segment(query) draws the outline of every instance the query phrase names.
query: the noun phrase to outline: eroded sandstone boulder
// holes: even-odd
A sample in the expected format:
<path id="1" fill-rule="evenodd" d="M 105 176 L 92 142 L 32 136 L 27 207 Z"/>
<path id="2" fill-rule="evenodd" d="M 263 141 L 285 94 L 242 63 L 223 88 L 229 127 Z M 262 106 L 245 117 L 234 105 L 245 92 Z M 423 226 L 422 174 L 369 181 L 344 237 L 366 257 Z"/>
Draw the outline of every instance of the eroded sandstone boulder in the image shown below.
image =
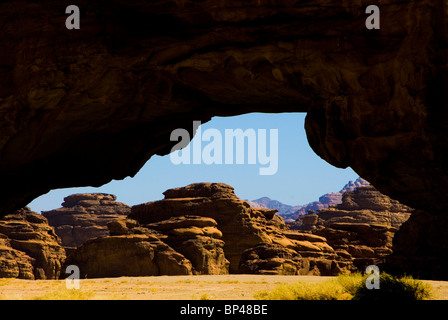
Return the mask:
<path id="1" fill-rule="evenodd" d="M 49 211 L 42 212 L 42 215 L 47 218 L 50 225 L 54 227 L 56 234 L 61 238 L 63 247 L 77 247 L 84 243 L 85 241 L 109 235 L 107 223 L 113 220 L 126 217 L 130 212 L 130 206 L 116 201 L 116 195 L 98 193 L 90 193 L 86 194 L 77 194 L 71 195 L 65 198 L 61 208 Z"/>
<path id="2" fill-rule="evenodd" d="M 241 273 L 254 274 L 283 275 L 297 275 L 305 260 L 301 259 L 301 256 L 296 251 L 277 244 L 260 244 L 255 247 L 245 250 L 241 258 L 239 269 Z"/>
<path id="3" fill-rule="evenodd" d="M 145 225 L 145 227 L 159 231 L 164 235 L 160 238 L 175 250 L 185 256 L 192 264 L 194 274 L 205 274 L 216 275 L 229 273 L 229 261 L 226 259 L 224 251 L 224 241 L 221 240 L 222 236 L 222 232 L 217 228 L 217 224 L 215 220 L 211 218 L 196 216 L 187 216 L 175 217 L 165 220 Z"/>
<path id="4" fill-rule="evenodd" d="M 322 254 L 320 250 L 316 248 L 304 247 L 292 249 L 281 245 L 272 243 L 270 244 L 263 243 L 256 246 L 256 247 L 245 250 L 241 258 L 239 267 L 241 273 L 279 275 L 303 275 L 332 276 L 344 273 L 348 273 L 355 270 L 351 260 L 337 255 L 335 251 L 331 249 L 330 253 Z"/>
<path id="5" fill-rule="evenodd" d="M 107 226 L 109 230 L 110 235 L 100 238 L 88 240 L 78 248 L 71 251 L 68 262 L 79 266 L 81 271 L 88 277 L 142 276 L 204 274 L 228 274 L 229 263 L 224 254 L 224 242 L 220 239 L 222 235 L 221 231 L 216 228 L 217 224 L 213 219 L 199 216 L 181 216 L 141 226 L 137 221 L 130 219 L 119 219 L 109 222 Z"/>
<path id="6" fill-rule="evenodd" d="M 192 266 L 189 260 L 159 239 L 157 235 L 147 229 L 137 233 L 130 232 L 124 235 L 115 235 L 89 240 L 75 250 L 72 250 L 67 260 L 67 264 L 73 264 L 78 266 L 82 277 L 93 278 L 128 276 L 148 276 L 171 275 L 192 275 Z"/>
<path id="7" fill-rule="evenodd" d="M 26 207 L 0 219 L 0 274 L 6 277 L 14 277 L 26 279 L 58 279 L 61 273 L 62 266 L 66 258 L 65 251 L 61 245 L 61 241 L 55 233 L 53 228 L 49 226 L 46 218 L 32 211 Z"/>

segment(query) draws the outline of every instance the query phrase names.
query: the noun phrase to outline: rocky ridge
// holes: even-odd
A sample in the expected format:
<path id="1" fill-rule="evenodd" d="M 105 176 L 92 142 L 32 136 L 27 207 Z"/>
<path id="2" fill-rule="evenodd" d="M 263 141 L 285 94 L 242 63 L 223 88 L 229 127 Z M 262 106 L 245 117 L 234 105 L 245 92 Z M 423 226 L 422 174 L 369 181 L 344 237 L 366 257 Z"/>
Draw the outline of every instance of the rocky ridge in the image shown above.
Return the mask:
<path id="1" fill-rule="evenodd" d="M 67 197 L 61 209 L 50 211 L 50 217 L 60 222 L 74 209 L 77 213 L 71 224 L 97 221 L 90 216 L 99 216 L 107 231 L 85 241 L 76 247 L 66 247 L 67 253 L 66 265 L 74 264 L 78 266 L 83 277 L 184 275 L 242 273 L 294 275 L 334 275 L 363 269 L 366 265 L 383 263 L 392 252 L 392 240 L 396 231 L 414 210 L 383 195 L 371 186 L 357 188 L 343 194 L 342 203 L 299 218 L 298 230 L 291 230 L 281 217 L 276 214 L 277 210 L 262 208 L 253 208 L 245 201 L 236 196 L 232 187 L 221 183 L 196 183 L 185 187 L 166 190 L 164 199 L 129 207 L 115 202 L 115 196 L 102 194 L 78 194 Z M 24 209 L 0 221 L 0 274 L 6 277 L 17 277 L 29 279 L 58 278 L 64 266 L 65 254 L 59 239 L 44 217 Z M 40 239 L 39 254 L 30 249 L 30 239 Z M 27 245 L 22 244 L 21 239 L 27 239 Z M 122 213 L 126 210 L 130 211 L 129 216 Z M 71 225 L 75 229 L 81 226 Z"/>
<path id="2" fill-rule="evenodd" d="M 134 206 L 129 217 L 148 227 L 154 226 L 159 221 L 163 221 L 171 218 L 191 215 L 211 218 L 217 222 L 217 227 L 222 234 L 225 256 L 230 261 L 229 273 L 247 272 L 249 270 L 254 273 L 267 272 L 271 273 L 292 272 L 296 274 L 317 274 L 328 275 L 337 273 L 350 268 L 351 262 L 338 256 L 333 249 L 326 242 L 325 238 L 294 231 L 289 231 L 282 218 L 275 214 L 276 210 L 257 208 L 251 208 L 249 204 L 235 195 L 232 187 L 221 183 L 199 183 L 180 188 L 170 189 L 164 193 L 165 199 Z M 299 259 L 294 268 L 286 268 L 284 264 L 291 262 L 278 263 L 276 268 L 267 270 L 260 267 L 259 258 L 255 259 L 245 251 L 252 250 L 260 244 L 264 245 L 255 250 L 260 253 L 260 249 L 273 248 L 278 251 L 289 250 L 296 252 L 295 257 Z M 251 262 L 244 261 L 242 257 L 249 257 Z"/>
<path id="3" fill-rule="evenodd" d="M 338 192 L 328 193 L 321 196 L 318 201 L 316 201 L 303 205 L 292 206 L 284 204 L 276 200 L 271 200 L 270 198 L 266 197 L 250 201 L 245 200 L 254 208 L 260 208 L 277 209 L 278 213 L 277 214 L 283 217 L 287 223 L 293 222 L 295 220 L 300 216 L 308 213 L 309 210 L 314 211 L 327 208 L 334 205 L 341 204 L 343 193 L 347 191 L 351 191 L 360 186 L 367 186 L 370 184 L 360 177 L 354 181 L 350 181 Z"/>
<path id="4" fill-rule="evenodd" d="M 370 184 L 362 178 L 358 178 L 358 179 L 354 181 L 350 181 L 338 192 L 328 193 L 319 197 L 319 201 L 312 202 L 303 206 L 293 213 L 290 218 L 296 219 L 300 216 L 308 213 L 308 211 L 315 211 L 327 208 L 331 206 L 337 205 L 342 202 L 343 194 L 347 191 L 352 191 L 361 186 L 367 186 Z"/>
<path id="5" fill-rule="evenodd" d="M 277 213 L 278 215 L 283 217 L 284 218 L 289 218 L 292 214 L 293 216 L 294 212 L 298 210 L 301 206 L 295 206 L 287 205 L 279 201 L 270 199 L 269 197 L 264 197 L 251 201 L 246 200 L 249 204 L 249 205 L 254 208 L 274 209 L 278 211 Z"/>

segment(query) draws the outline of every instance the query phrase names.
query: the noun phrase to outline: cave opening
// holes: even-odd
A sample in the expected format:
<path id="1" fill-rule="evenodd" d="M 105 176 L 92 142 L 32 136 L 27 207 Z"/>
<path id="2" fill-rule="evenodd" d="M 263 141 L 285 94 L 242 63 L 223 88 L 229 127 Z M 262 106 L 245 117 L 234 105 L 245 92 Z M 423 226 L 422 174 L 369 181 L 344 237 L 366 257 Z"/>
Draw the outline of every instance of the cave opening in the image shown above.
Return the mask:
<path id="1" fill-rule="evenodd" d="M 129 177 L 123 180 L 115 180 L 100 187 L 87 187 L 56 189 L 32 201 L 28 206 L 35 212 L 51 210 L 59 207 L 64 197 L 77 193 L 106 193 L 116 195 L 118 200 L 129 205 L 135 205 L 146 202 L 159 200 L 165 190 L 200 182 L 221 182 L 233 186 L 237 195 L 243 199 L 250 200 L 267 198 L 278 201 L 288 206 L 297 206 L 315 201 L 324 194 L 339 191 L 347 182 L 356 180 L 358 176 L 351 168 L 341 169 L 332 166 L 315 154 L 308 144 L 304 127 L 306 113 L 280 113 L 276 114 L 251 113 L 230 117 L 214 117 L 209 121 L 200 125 L 199 130 L 188 145 L 191 162 L 179 162 L 173 155 L 176 151 L 164 156 L 154 155 L 133 178 Z M 243 154 L 239 153 L 237 137 L 231 151 L 232 161 L 228 161 L 229 150 L 225 148 L 226 144 L 225 139 L 227 131 L 241 130 L 245 133 L 255 132 L 253 136 L 245 136 Z M 216 149 L 209 153 L 211 144 L 216 141 L 216 133 L 222 136 L 222 161 L 208 162 L 203 153 L 216 157 Z M 265 159 L 271 161 L 260 163 L 259 157 L 261 142 L 258 138 L 264 129 L 266 133 L 264 151 Z M 277 163 L 275 172 L 271 170 L 271 174 L 260 174 L 262 169 L 272 167 L 273 153 L 277 153 L 276 158 Z M 273 130 L 277 130 L 278 144 L 274 149 L 272 135 Z M 199 151 L 202 159 L 195 159 L 194 151 L 199 148 L 203 148 Z M 211 139 L 209 133 L 215 134 Z"/>
<path id="2" fill-rule="evenodd" d="M 82 259 L 96 253 L 96 246 L 103 250 L 101 240 L 112 242 L 115 236 L 140 234 L 142 225 L 152 232 L 159 229 L 165 242 L 175 250 L 170 255 L 179 253 L 188 259 L 164 271 L 176 274 L 257 273 L 257 268 L 268 268 L 262 272 L 281 274 L 300 274 L 333 275 L 364 270 L 367 265 L 383 265 L 385 259 L 391 257 L 394 235 L 409 218 L 414 210 L 382 194 L 350 168 L 340 170 L 320 158 L 310 147 L 305 132 L 305 113 L 251 113 L 232 117 L 215 117 L 195 128 L 196 133 L 190 143 L 178 152 L 178 158 L 188 148 L 188 161 L 173 161 L 173 152 L 164 156 L 153 156 L 135 177 L 113 181 L 98 188 L 86 187 L 53 190 L 28 204 L 32 211 L 41 212 L 61 239 L 64 247 L 77 248 L 66 262 L 79 264 L 95 277 L 134 275 L 134 268 L 115 270 L 105 267 L 111 263 L 108 259 L 101 270 L 92 270 L 92 264 Z M 239 131 L 244 151 L 238 151 L 238 137 L 234 136 L 231 154 L 235 157 L 228 164 L 223 153 L 220 161 L 208 161 L 203 155 L 213 158 L 219 148 L 209 148 L 216 139 L 226 137 L 226 130 Z M 290 258 L 308 262 L 301 266 L 299 262 L 290 269 L 272 268 L 251 260 L 254 255 L 264 261 L 292 253 Z M 261 145 L 265 156 L 277 152 L 277 169 L 274 174 L 266 175 L 260 174 L 260 167 L 268 164 L 255 157 L 251 160 L 251 153 L 257 152 Z M 258 133 L 276 130 L 278 135 L 260 140 Z M 211 251 L 198 250 L 206 243 L 213 243 Z M 202 263 L 196 253 L 214 262 Z M 91 216 L 99 213 L 104 217 L 78 217 L 86 213 Z M 150 275 L 157 275 L 151 266 L 146 272 Z M 166 231 L 167 225 L 183 227 Z M 192 233 L 197 243 L 190 247 Z M 104 218 L 115 216 L 115 220 L 107 222 Z M 221 147 L 228 142 L 224 140 L 217 144 Z M 125 256 L 130 253 L 125 250 L 120 253 Z M 276 140 L 277 146 L 273 148 L 272 140 Z M 289 247 L 297 253 L 286 252 Z M 232 216 L 233 223 L 229 223 L 228 216 Z M 224 147 L 220 152 L 230 152 Z M 198 239 L 196 232 L 203 234 Z M 221 195 L 214 199 L 214 193 Z M 101 220 L 102 225 L 96 225 Z"/>

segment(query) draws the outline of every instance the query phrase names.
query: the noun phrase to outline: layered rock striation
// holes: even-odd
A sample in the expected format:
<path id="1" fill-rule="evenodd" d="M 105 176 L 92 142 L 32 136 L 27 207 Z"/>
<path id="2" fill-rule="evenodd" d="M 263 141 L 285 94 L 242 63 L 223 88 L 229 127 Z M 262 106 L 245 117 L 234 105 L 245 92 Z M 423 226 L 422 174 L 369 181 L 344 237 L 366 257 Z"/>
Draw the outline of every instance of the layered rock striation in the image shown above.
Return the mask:
<path id="1" fill-rule="evenodd" d="M 47 219 L 36 213 L 31 211 L 26 207 L 0 219 L 0 277 L 28 279 L 58 279 L 61 274 L 66 255 L 59 238 L 54 232 L 53 228 L 48 225 Z"/>
<path id="2" fill-rule="evenodd" d="M 192 275 L 192 265 L 190 261 L 159 239 L 158 235 L 145 228 L 139 228 L 132 230 L 139 225 L 134 221 L 117 221 L 112 223 L 110 236 L 89 240 L 75 250 L 71 250 L 71 252 L 67 259 L 67 264 L 73 264 L 78 266 L 82 277 L 94 278 L 107 277 L 132 276 L 186 275 Z"/>
<path id="3" fill-rule="evenodd" d="M 222 233 L 217 227 L 217 223 L 214 219 L 205 217 L 186 215 L 188 216 L 175 217 L 165 220 L 145 225 L 146 228 L 156 230 L 163 235 L 159 237 L 172 248 L 186 257 L 191 262 L 193 269 L 193 274 L 229 274 L 229 262 L 226 258 L 224 250 L 224 242 L 222 239 Z"/>
<path id="4" fill-rule="evenodd" d="M 42 215 L 47 218 L 49 224 L 54 227 L 56 234 L 61 238 L 63 247 L 77 247 L 84 243 L 85 241 L 109 235 L 107 223 L 116 219 L 124 218 L 129 214 L 131 209 L 128 205 L 116 201 L 116 195 L 97 193 L 90 193 L 88 194 L 77 194 L 71 195 L 65 198 L 61 208 L 49 211 L 42 212 Z"/>
<path id="5" fill-rule="evenodd" d="M 380 264 L 385 262 L 385 258 L 392 253 L 392 241 L 395 234 L 403 223 L 408 220 L 414 210 L 382 194 L 372 186 L 361 186 L 352 191 L 344 192 L 341 204 L 300 217 L 295 227 L 301 230 L 325 237 L 330 245 L 334 248 L 339 255 L 352 259 L 355 266 L 361 270 L 370 264 Z"/>
<path id="6" fill-rule="evenodd" d="M 270 269 L 269 273 L 319 274 L 329 275 L 348 270 L 351 262 L 343 259 L 336 254 L 332 247 L 327 244 L 325 238 L 288 230 L 282 218 L 276 215 L 276 210 L 257 208 L 251 208 L 247 202 L 238 198 L 235 194 L 232 187 L 221 183 L 199 183 L 180 188 L 170 189 L 164 193 L 165 199 L 134 206 L 129 217 L 149 228 L 158 228 L 159 221 L 165 221 L 175 218 L 182 219 L 188 215 L 210 218 L 217 222 L 217 228 L 222 234 L 224 255 L 230 261 L 229 272 L 234 273 L 244 272 L 259 273 L 267 272 L 265 267 L 259 265 L 258 261 L 245 261 L 246 257 L 253 257 L 247 252 L 260 245 L 264 248 L 271 246 L 284 248 L 296 252 L 295 257 L 301 260 L 293 267 L 287 267 L 284 262 L 277 268 Z"/>
<path id="7" fill-rule="evenodd" d="M 342 203 L 325 209 L 317 210 L 317 213 L 311 213 L 298 219 L 295 227 L 299 230 L 311 231 L 317 229 L 328 227 L 335 223 L 355 223 L 374 224 L 390 226 L 398 229 L 410 216 L 414 209 L 407 206 L 382 194 L 372 186 L 361 186 L 352 191 L 343 192 Z"/>
<path id="8" fill-rule="evenodd" d="M 130 219 L 119 219 L 109 222 L 107 226 L 111 235 L 100 238 L 89 240 L 76 249 L 72 250 L 68 258 L 68 263 L 78 265 L 81 273 L 89 277 L 143 276 L 176 275 L 229 274 L 229 263 L 224 254 L 222 237 L 222 233 L 216 228 L 217 224 L 213 219 L 198 216 L 175 217 L 145 225 L 140 225 L 137 221 Z"/>

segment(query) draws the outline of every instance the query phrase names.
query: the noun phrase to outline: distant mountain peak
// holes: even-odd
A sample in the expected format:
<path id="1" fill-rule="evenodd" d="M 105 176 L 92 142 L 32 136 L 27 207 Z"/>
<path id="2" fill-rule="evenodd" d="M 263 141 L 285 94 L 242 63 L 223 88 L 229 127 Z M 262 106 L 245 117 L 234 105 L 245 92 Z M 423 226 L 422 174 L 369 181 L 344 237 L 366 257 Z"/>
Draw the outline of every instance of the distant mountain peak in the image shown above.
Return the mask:
<path id="1" fill-rule="evenodd" d="M 287 220 L 291 219 L 295 220 L 301 215 L 305 214 L 310 210 L 314 211 L 326 208 L 330 206 L 342 203 L 342 194 L 347 191 L 352 191 L 361 186 L 368 186 L 371 184 L 362 178 L 360 177 L 354 181 L 350 181 L 338 192 L 328 193 L 321 196 L 318 201 L 313 202 L 303 205 L 292 206 L 284 204 L 277 200 L 273 200 L 267 196 L 247 202 L 253 207 L 259 208 L 278 209 L 278 214 Z"/>
<path id="2" fill-rule="evenodd" d="M 255 200 L 249 201 L 246 200 L 249 204 L 252 207 L 257 208 L 261 208 L 274 209 L 278 210 L 278 215 L 283 216 L 290 214 L 291 214 L 296 211 L 301 207 L 299 206 L 293 206 L 285 204 L 277 200 L 272 200 L 271 198 L 267 197 L 262 197 L 260 198 Z"/>
<path id="3" fill-rule="evenodd" d="M 273 201 L 271 198 L 264 196 L 266 197 L 262 197 L 258 199 L 252 201 L 256 202 L 260 202 L 260 203 L 264 202 L 268 202 Z M 275 199 L 274 201 L 276 201 Z"/>

